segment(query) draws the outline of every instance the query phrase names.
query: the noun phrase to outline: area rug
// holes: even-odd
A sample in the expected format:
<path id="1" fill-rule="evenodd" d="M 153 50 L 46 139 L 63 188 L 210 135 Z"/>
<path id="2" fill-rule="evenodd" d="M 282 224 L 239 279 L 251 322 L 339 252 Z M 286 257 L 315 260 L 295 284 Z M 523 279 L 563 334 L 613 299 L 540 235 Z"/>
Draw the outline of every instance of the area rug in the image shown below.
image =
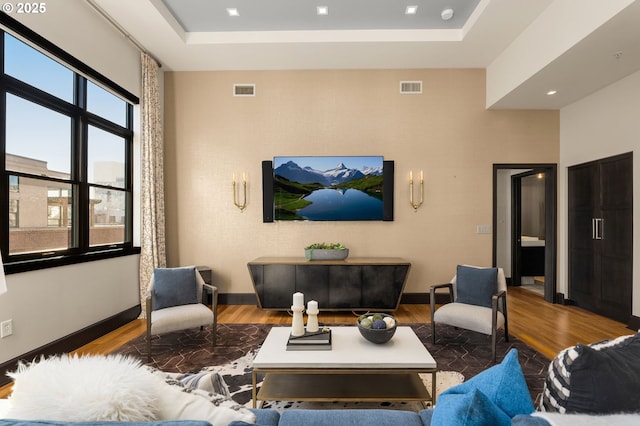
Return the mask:
<path id="1" fill-rule="evenodd" d="M 209 373 L 216 373 L 221 376 L 228 389 L 232 399 L 236 402 L 247 407 L 252 407 L 252 363 L 257 350 L 252 350 L 244 356 L 229 363 L 218 366 L 206 367 L 193 374 L 189 373 L 182 374 L 178 373 L 168 373 L 175 374 L 173 378 L 179 381 L 203 382 L 206 390 L 210 379 Z M 421 403 L 417 402 L 328 402 L 276 401 L 277 402 L 265 402 L 262 407 L 274 409 L 281 412 L 286 409 L 295 408 L 315 409 L 360 408 L 382 408 L 418 411 L 424 407 Z M 464 377 L 461 373 L 450 371 L 438 371 L 436 375 L 436 396 L 443 391 L 464 381 Z M 427 389 L 431 389 L 432 374 L 419 374 Z M 258 376 L 258 388 L 263 377 Z"/>
<path id="2" fill-rule="evenodd" d="M 196 372 L 204 368 L 236 364 L 236 371 L 242 371 L 242 374 L 222 374 L 236 401 L 243 404 L 250 400 L 251 374 L 247 357 L 252 358 L 252 351 L 256 350 L 264 340 L 273 325 L 251 324 L 218 324 L 216 350 L 211 349 L 211 326 L 203 330 L 195 329 L 152 337 L 152 359 L 149 365 L 163 371 L 179 373 Z M 494 365 L 491 358 L 490 337 L 477 333 L 445 325 L 438 325 L 436 332 L 436 344 L 431 343 L 431 324 L 409 324 L 437 362 L 439 371 L 456 372 L 461 374 L 466 380 Z M 512 348 L 517 348 L 521 366 L 532 397 L 535 401 L 543 390 L 544 379 L 549 362 L 547 358 L 512 336 L 505 342 L 504 335 L 500 332 L 497 347 L 497 362 L 499 363 Z M 123 346 L 115 352 L 136 357 L 146 363 L 146 336 L 142 335 Z"/>

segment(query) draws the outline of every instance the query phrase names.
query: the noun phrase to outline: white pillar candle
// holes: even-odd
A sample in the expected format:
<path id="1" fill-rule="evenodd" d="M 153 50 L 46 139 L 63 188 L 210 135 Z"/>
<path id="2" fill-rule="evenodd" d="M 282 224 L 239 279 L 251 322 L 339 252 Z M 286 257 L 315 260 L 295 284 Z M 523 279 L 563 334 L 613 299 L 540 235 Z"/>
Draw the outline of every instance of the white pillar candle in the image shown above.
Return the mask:
<path id="1" fill-rule="evenodd" d="M 297 292 L 293 294 L 293 306 L 296 307 L 304 308 L 304 297 L 303 293 L 299 292 Z"/>
<path id="2" fill-rule="evenodd" d="M 318 310 L 318 302 L 314 300 L 308 301 L 307 308 L 308 319 L 307 324 L 307 332 L 319 332 L 318 315 L 319 311 Z"/>

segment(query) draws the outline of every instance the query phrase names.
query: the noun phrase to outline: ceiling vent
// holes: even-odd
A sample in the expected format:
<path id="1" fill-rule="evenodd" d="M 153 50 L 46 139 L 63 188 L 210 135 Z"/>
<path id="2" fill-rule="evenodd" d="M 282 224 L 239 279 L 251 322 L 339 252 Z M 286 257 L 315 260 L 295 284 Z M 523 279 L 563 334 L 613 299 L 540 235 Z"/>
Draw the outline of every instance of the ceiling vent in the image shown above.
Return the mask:
<path id="1" fill-rule="evenodd" d="M 233 92 L 234 96 L 255 96 L 255 88 L 256 90 L 255 84 L 234 84 L 233 87 Z"/>
<path id="2" fill-rule="evenodd" d="M 403 94 L 422 94 L 422 81 L 401 81 L 400 84 L 400 93 Z"/>

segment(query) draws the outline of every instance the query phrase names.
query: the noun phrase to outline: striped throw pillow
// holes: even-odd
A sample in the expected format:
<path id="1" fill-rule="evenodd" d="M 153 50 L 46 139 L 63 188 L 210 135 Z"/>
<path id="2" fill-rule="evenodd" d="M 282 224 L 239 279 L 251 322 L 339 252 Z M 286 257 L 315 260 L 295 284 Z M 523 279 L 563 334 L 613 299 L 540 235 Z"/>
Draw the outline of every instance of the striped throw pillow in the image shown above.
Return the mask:
<path id="1" fill-rule="evenodd" d="M 640 333 L 588 345 L 579 344 L 561 351 L 550 363 L 544 386 L 543 394 L 538 407 L 540 411 L 566 413 L 583 413 L 598 414 L 640 412 Z"/>

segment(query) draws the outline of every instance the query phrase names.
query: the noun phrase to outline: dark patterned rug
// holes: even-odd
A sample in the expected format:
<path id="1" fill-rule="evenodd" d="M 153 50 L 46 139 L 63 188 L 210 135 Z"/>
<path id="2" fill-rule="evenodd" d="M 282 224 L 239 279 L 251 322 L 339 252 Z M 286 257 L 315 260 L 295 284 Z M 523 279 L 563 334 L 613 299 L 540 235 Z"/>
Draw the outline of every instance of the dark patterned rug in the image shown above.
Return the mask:
<path id="1" fill-rule="evenodd" d="M 265 339 L 272 325 L 252 324 L 218 324 L 216 350 L 211 349 L 211 327 L 202 330 L 196 329 L 152 337 L 152 361 L 148 365 L 163 371 L 180 373 L 195 372 L 205 367 L 227 364 L 245 355 L 258 347 Z M 409 324 L 437 362 L 438 370 L 460 372 L 468 379 L 494 365 L 491 359 L 490 337 L 481 334 L 444 325 L 439 325 L 436 330 L 437 335 L 436 344 L 431 343 L 431 324 Z M 519 359 L 532 397 L 535 401 L 542 391 L 549 360 L 511 335 L 508 343 L 504 341 L 504 335 L 501 331 L 498 342 L 496 362 L 500 363 L 509 350 L 515 347 L 518 351 Z M 115 351 L 138 358 L 146 363 L 146 335 L 144 334 Z"/>

